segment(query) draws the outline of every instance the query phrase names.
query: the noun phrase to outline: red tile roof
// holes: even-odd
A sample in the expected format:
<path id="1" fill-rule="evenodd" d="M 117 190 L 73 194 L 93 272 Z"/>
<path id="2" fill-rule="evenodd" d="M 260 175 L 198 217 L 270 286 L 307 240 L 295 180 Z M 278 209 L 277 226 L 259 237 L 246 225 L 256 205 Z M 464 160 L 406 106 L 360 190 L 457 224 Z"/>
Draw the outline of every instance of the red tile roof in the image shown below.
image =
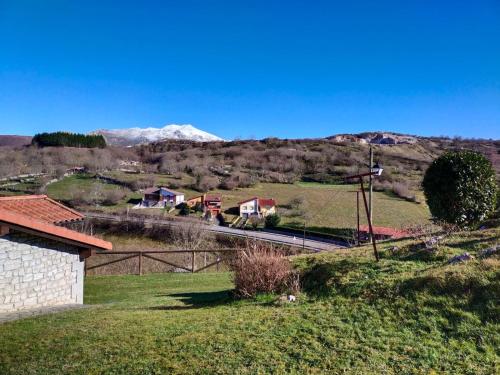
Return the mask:
<path id="1" fill-rule="evenodd" d="M 23 196 L 18 196 L 0 197 L 0 209 L 3 209 L 13 213 L 18 213 L 30 218 L 53 224 L 58 224 L 83 220 L 84 216 L 77 212 L 49 198 L 45 195 L 25 195 Z"/>
<path id="2" fill-rule="evenodd" d="M 276 205 L 276 201 L 273 198 L 269 199 L 264 199 L 260 198 L 259 200 L 259 204 L 260 206 L 269 207 L 274 207 Z"/>
<path id="3" fill-rule="evenodd" d="M 34 219 L 33 217 L 24 215 L 17 212 L 9 211 L 2 208 L 0 211 L 0 224 L 3 224 L 16 230 L 33 234 L 71 244 L 85 248 L 112 250 L 112 243 L 87 235 L 62 227 L 52 224 L 46 221 Z"/>
<path id="4" fill-rule="evenodd" d="M 259 206 L 272 207 L 276 205 L 276 201 L 274 199 L 270 198 L 271 199 L 263 198 L 253 197 L 246 200 L 237 203 L 240 205 L 254 200 L 258 200 L 258 202 Z"/>
<path id="5" fill-rule="evenodd" d="M 55 225 L 58 224 L 83 220 L 84 216 L 76 211 L 69 208 L 49 198 L 45 195 L 26 195 L 22 196 L 0 197 L 0 223 L 4 224 L 14 229 L 69 243 L 86 248 L 93 248 L 111 250 L 113 245 L 106 241 L 71 230 Z"/>
<path id="6" fill-rule="evenodd" d="M 396 239 L 399 238 L 403 238 L 408 236 L 408 233 L 406 231 L 398 229 L 386 227 L 372 226 L 373 232 L 376 235 L 380 235 L 389 236 Z M 364 232 L 369 233 L 369 229 L 368 225 L 360 225 L 360 232 Z"/>

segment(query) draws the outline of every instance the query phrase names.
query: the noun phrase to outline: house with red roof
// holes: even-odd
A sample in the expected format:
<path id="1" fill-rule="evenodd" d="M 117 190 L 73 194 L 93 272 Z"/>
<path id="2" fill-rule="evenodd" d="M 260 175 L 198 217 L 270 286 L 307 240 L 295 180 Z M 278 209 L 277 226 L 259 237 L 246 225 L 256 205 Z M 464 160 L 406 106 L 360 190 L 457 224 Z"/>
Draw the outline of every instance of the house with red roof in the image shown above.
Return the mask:
<path id="1" fill-rule="evenodd" d="M 197 206 L 197 205 L 201 205 L 203 208 L 204 217 L 208 219 L 212 219 L 216 217 L 221 213 L 222 209 L 222 196 L 218 194 L 201 194 L 203 195 L 196 196 L 186 200 L 187 207 L 193 208 Z"/>
<path id="2" fill-rule="evenodd" d="M 112 250 L 112 243 L 66 228 L 70 224 L 80 222 L 84 219 L 83 215 L 43 195 L 29 195 L 25 196 L 0 197 L 0 313 L 6 313 L 49 306 L 83 304 L 84 261 L 90 255 L 92 250 Z"/>
<path id="3" fill-rule="evenodd" d="M 248 218 L 252 216 L 263 217 L 276 213 L 276 201 L 272 198 L 265 198 L 253 197 L 243 201 L 238 202 L 239 208 L 239 213 L 240 217 L 244 218 Z"/>
<path id="4" fill-rule="evenodd" d="M 206 218 L 211 219 L 215 218 L 216 217 L 221 213 L 222 207 L 222 199 L 221 195 L 215 194 L 205 194 L 203 198 L 204 214 Z"/>

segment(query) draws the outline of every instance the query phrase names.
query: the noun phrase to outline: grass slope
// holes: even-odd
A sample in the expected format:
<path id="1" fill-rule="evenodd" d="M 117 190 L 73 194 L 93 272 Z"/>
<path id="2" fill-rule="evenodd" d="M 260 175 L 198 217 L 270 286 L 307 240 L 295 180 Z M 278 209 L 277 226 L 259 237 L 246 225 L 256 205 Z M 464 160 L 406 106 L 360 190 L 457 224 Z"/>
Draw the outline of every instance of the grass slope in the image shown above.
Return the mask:
<path id="1" fill-rule="evenodd" d="M 89 196 L 93 194 L 95 190 L 103 191 L 119 189 L 123 189 L 116 185 L 102 182 L 86 174 L 75 174 L 64 178 L 47 186 L 47 190 L 46 192 L 48 196 L 54 199 L 65 201 L 69 201 L 76 197 L 75 196 L 81 193 Z"/>
<path id="2" fill-rule="evenodd" d="M 256 196 L 266 198 L 275 198 L 279 205 L 287 205 L 291 199 L 298 197 L 304 198 L 310 217 L 307 224 L 310 229 L 325 231 L 329 228 L 354 228 L 356 224 L 356 196 L 355 191 L 360 187 L 356 185 L 334 185 L 311 183 L 283 184 L 263 183 L 250 188 L 240 189 L 232 191 L 218 191 L 224 198 L 223 204 L 225 209 L 232 207 L 237 207 L 237 202 Z M 374 225 L 397 227 L 425 222 L 429 217 L 428 207 L 424 204 L 417 204 L 380 192 L 374 192 Z M 282 224 L 298 224 L 302 225 L 301 218 L 283 217 Z M 365 224 L 363 203 L 360 195 L 361 222 Z"/>
<path id="3" fill-rule="evenodd" d="M 279 205 L 287 205 L 293 198 L 303 197 L 310 216 L 307 220 L 307 225 L 310 230 L 329 233 L 332 228 L 356 228 L 356 195 L 354 191 L 360 187 L 356 185 L 335 185 L 312 183 L 280 184 L 276 183 L 260 183 L 253 187 L 236 189 L 232 191 L 222 190 L 214 190 L 223 196 L 223 206 L 227 221 L 231 221 L 237 212 L 238 202 L 255 196 L 275 198 Z M 374 225 L 398 227 L 426 222 L 430 216 L 426 203 L 416 204 L 383 192 L 374 192 Z M 117 189 L 127 192 L 127 196 L 114 206 L 99 206 L 102 211 L 123 211 L 127 206 L 127 202 L 135 202 L 142 197 L 139 192 L 132 192 L 117 185 L 101 182 L 92 178 L 88 175 L 72 175 L 48 186 L 47 194 L 56 200 L 68 201 L 72 199 L 72 192 L 79 191 L 89 196 L 96 188 L 103 191 Z M 294 225 L 302 228 L 303 222 L 302 218 L 282 216 L 282 225 Z M 174 179 L 165 175 L 157 175 L 158 183 L 168 186 Z M 108 175 L 129 182 L 137 176 L 117 173 Z M 188 198 L 201 194 L 189 189 L 179 188 Z M 162 210 L 141 210 L 141 214 L 148 213 L 155 215 L 167 214 Z M 366 225 L 363 204 L 360 196 L 361 223 Z M 156 175 L 146 175 L 150 178 Z"/>
<path id="4" fill-rule="evenodd" d="M 235 301 L 228 296 L 232 286 L 229 273 L 183 274 L 162 274 L 143 276 L 87 277 L 84 301 L 93 306 L 87 309 L 31 318 L 0 325 L 0 374 L 55 374 L 155 374 L 172 373 L 229 374 L 286 373 L 489 374 L 498 373 L 500 353 L 500 313 L 498 303 L 500 292 L 499 258 L 476 260 L 460 265 L 446 265 L 446 258 L 466 250 L 474 254 L 481 249 L 498 242 L 500 231 L 496 229 L 450 237 L 432 257 L 417 250 L 413 241 L 398 242 L 399 251 L 390 252 L 390 244 L 381 245 L 382 260 L 378 264 L 373 262 L 370 248 L 310 256 L 299 256 L 294 261 L 303 274 L 305 290 L 296 303 L 279 305 L 272 296 L 264 296 L 252 301 Z"/>

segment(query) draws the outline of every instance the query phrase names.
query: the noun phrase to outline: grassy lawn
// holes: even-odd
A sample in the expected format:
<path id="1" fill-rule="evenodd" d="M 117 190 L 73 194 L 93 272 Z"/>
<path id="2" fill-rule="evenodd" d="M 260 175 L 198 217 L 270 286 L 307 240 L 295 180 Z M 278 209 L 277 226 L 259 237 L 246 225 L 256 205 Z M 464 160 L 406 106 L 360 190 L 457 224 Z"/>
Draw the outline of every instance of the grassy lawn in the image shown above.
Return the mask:
<path id="1" fill-rule="evenodd" d="M 140 192 L 134 192 L 121 186 L 115 184 L 102 182 L 87 174 L 76 174 L 71 176 L 66 177 L 59 181 L 51 184 L 47 188 L 47 195 L 52 198 L 57 200 L 68 201 L 72 199 L 75 192 L 81 192 L 90 196 L 94 190 L 104 191 L 115 190 L 120 190 L 125 192 L 125 197 L 116 204 L 111 206 L 98 205 L 100 206 L 79 207 L 83 209 L 98 209 L 105 212 L 122 212 L 126 210 L 127 206 L 131 207 L 137 203 L 143 196 Z M 172 182 L 180 183 L 173 177 L 165 175 L 144 174 L 138 175 L 119 172 L 109 172 L 104 175 L 126 182 L 131 182 L 139 178 L 152 178 L 154 175 L 158 184 L 168 186 Z M 156 209 L 154 210 L 144 210 L 140 213 L 155 215 L 164 215 L 168 213 L 162 209 Z M 185 193 L 187 198 L 201 194 L 192 190 L 191 189 L 177 189 Z M 178 210 L 169 214 L 174 215 L 179 211 Z"/>
<path id="2" fill-rule="evenodd" d="M 382 260 L 378 263 L 373 262 L 370 248 L 297 257 L 293 260 L 302 273 L 304 289 L 297 303 L 281 305 L 270 295 L 247 301 L 232 300 L 229 293 L 232 288 L 230 273 L 180 274 L 155 274 L 144 276 L 115 276 L 87 277 L 85 287 L 85 301 L 91 308 L 25 319 L 0 325 L 0 373 L 5 374 L 102 374 L 162 374 L 167 373 L 236 374 L 298 373 L 415 374 L 498 374 L 500 353 L 500 312 L 498 302 L 500 294 L 500 259 L 494 257 L 458 265 L 447 265 L 445 259 L 466 249 L 475 255 L 480 249 L 499 242 L 499 229 L 455 236 L 446 241 L 435 255 L 429 256 L 417 251 L 405 251 L 415 244 L 410 241 L 397 242 L 400 252 L 389 251 L 394 244 L 381 244 Z"/>
<path id="3" fill-rule="evenodd" d="M 90 195 L 93 189 L 97 189 L 105 191 L 108 190 L 120 189 L 119 186 L 102 182 L 89 175 L 83 174 L 76 174 L 64 178 L 47 186 L 47 195 L 52 198 L 59 200 L 70 200 L 73 198 L 73 194 L 80 191 Z"/>

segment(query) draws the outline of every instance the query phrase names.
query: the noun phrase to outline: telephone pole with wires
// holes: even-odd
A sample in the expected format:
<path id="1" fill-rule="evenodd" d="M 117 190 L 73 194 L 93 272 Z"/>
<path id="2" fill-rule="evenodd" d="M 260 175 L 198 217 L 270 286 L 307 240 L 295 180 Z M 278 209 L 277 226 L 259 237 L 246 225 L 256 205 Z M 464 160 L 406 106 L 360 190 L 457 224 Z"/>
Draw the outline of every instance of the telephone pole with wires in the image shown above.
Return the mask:
<path id="1" fill-rule="evenodd" d="M 371 222 L 373 222 L 373 202 L 372 198 L 373 190 L 372 176 L 370 173 L 369 178 L 369 217 Z M 373 151 L 372 146 L 370 143 L 369 154 L 369 166 L 371 172 L 373 168 Z M 369 239 L 371 242 L 371 232 L 369 235 Z"/>

